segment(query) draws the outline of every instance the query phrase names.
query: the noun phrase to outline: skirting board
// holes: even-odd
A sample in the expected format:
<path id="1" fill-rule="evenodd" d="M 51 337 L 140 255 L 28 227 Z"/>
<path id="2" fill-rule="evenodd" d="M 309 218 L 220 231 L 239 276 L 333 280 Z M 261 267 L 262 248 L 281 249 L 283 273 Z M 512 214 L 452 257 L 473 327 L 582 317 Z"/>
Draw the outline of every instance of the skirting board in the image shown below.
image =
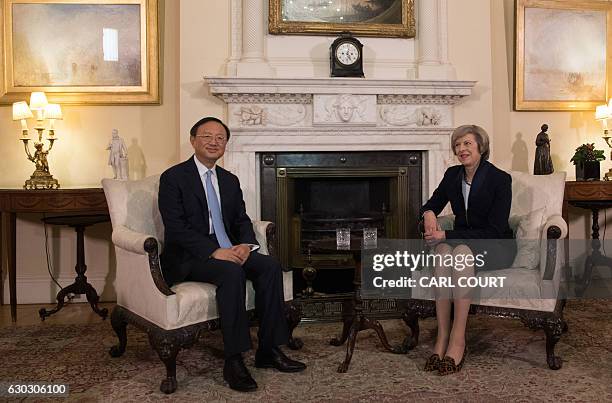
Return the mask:
<path id="1" fill-rule="evenodd" d="M 36 277 L 17 277 L 17 304 L 42 304 L 55 303 L 57 293 L 59 289 L 55 283 L 47 276 Z M 107 284 L 107 280 L 106 276 L 87 276 L 87 280 L 96 290 L 100 298 L 100 302 L 112 301 L 116 300 L 114 284 Z M 74 282 L 75 275 L 71 276 L 63 276 L 56 279 L 62 286 L 66 287 Z M 5 279 L 3 292 L 5 305 L 8 305 L 10 300 L 8 279 Z M 72 300 L 75 302 L 86 302 L 85 295 L 77 296 Z"/>

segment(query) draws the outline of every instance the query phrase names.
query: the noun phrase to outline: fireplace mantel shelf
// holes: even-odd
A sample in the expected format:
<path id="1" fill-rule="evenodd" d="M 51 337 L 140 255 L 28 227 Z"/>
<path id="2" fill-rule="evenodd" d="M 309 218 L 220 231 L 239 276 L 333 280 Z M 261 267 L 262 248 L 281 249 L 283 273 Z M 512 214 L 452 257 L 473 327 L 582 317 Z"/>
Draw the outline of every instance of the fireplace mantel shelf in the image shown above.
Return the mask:
<path id="1" fill-rule="evenodd" d="M 394 80 L 354 78 L 269 78 L 203 77 L 210 88 L 212 94 L 221 97 L 225 94 L 331 94 L 416 95 L 458 96 L 460 98 L 470 95 L 476 81 L 421 80 Z"/>

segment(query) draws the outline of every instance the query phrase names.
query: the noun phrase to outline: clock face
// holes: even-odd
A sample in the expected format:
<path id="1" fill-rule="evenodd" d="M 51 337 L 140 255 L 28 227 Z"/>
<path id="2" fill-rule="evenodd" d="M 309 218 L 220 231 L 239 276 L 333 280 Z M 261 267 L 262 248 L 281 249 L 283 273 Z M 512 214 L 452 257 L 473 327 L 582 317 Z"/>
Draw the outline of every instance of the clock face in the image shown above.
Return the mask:
<path id="1" fill-rule="evenodd" d="M 351 65 L 355 63 L 359 58 L 360 51 L 359 50 L 354 43 L 350 42 L 342 42 L 336 49 L 335 54 L 337 61 L 344 65 Z"/>

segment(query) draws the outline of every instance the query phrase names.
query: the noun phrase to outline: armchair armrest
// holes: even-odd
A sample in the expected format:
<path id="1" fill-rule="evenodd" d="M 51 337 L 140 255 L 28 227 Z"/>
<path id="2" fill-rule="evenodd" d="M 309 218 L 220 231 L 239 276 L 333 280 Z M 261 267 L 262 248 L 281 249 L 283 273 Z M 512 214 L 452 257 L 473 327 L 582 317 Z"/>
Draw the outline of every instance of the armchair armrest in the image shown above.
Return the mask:
<path id="1" fill-rule="evenodd" d="M 274 257 L 278 258 L 276 243 L 276 227 L 275 223 L 267 221 L 253 221 L 253 226 L 255 233 L 257 241 L 259 242 L 261 247 L 259 251 L 263 254 L 267 254 Z M 289 267 L 284 267 L 281 269 L 285 272 L 290 272 L 293 270 Z"/>
<path id="2" fill-rule="evenodd" d="M 134 231 L 122 225 L 118 225 L 113 228 L 112 237 L 112 242 L 117 246 L 130 252 L 143 255 L 148 253 L 145 249 L 145 243 L 149 238 L 153 238 L 157 243 L 157 240 L 154 236 Z"/>
<path id="3" fill-rule="evenodd" d="M 274 245 L 270 245 L 270 234 L 272 234 L 274 238 L 275 232 L 275 224 L 271 222 L 267 221 L 253 221 L 252 223 L 255 234 L 257 240 L 260 245 L 260 253 L 270 255 L 276 255 L 272 252 L 276 250 L 275 249 Z"/>
<path id="4" fill-rule="evenodd" d="M 437 222 L 441 229 L 445 231 L 454 229 L 454 224 L 455 216 L 451 214 L 447 215 L 443 215 L 437 216 Z M 424 233 L 424 225 L 422 217 L 419 221 L 418 225 L 418 229 L 420 233 Z"/>
<path id="5" fill-rule="evenodd" d="M 112 236 L 112 240 L 115 246 L 129 252 L 141 255 L 148 255 L 150 273 L 155 284 L 159 291 L 166 296 L 172 295 L 175 293 L 168 287 L 162 275 L 159 257 L 159 241 L 153 236 L 134 231 L 122 225 L 118 225 L 113 229 Z"/>
<path id="6" fill-rule="evenodd" d="M 560 270 L 561 264 L 557 262 L 558 252 L 558 242 L 567 236 L 568 230 L 567 224 L 563 218 L 559 215 L 553 215 L 548 218 L 542 229 L 541 241 L 542 243 L 540 257 L 540 270 L 543 280 L 553 280 L 557 270 Z"/>
<path id="7" fill-rule="evenodd" d="M 442 230 L 446 231 L 447 230 L 453 230 L 454 226 L 455 216 L 451 214 L 447 215 L 438 216 L 437 219 L 438 224 Z"/>
<path id="8" fill-rule="evenodd" d="M 568 232 L 568 228 L 567 224 L 561 215 L 551 215 L 547 220 L 543 227 L 542 232 L 542 238 L 548 238 L 549 228 L 556 226 L 560 230 L 560 234 L 554 238 L 562 239 L 566 237 Z"/>

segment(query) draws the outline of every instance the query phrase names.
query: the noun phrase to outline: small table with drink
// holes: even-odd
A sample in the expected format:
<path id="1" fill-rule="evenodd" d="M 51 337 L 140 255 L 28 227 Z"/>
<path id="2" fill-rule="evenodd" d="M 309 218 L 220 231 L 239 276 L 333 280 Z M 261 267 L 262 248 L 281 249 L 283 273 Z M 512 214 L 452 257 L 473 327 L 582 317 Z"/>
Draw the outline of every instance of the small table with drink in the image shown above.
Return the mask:
<path id="1" fill-rule="evenodd" d="M 376 247 L 376 229 L 364 229 L 364 238 L 358 237 L 350 238 L 350 229 L 337 229 L 337 240 L 325 239 L 312 242 L 311 247 L 315 250 L 323 252 L 329 252 L 346 251 L 351 253 L 355 262 L 354 280 L 353 278 L 354 290 L 353 299 L 351 305 L 351 313 L 344 315 L 343 328 L 340 337 L 335 337 L 330 340 L 330 344 L 336 346 L 341 346 L 348 340 L 345 360 L 338 366 L 338 372 L 343 373 L 347 371 L 352 358 L 358 332 L 364 330 L 371 329 L 375 331 L 383 346 L 387 350 L 393 353 L 400 354 L 404 354 L 407 352 L 400 346 L 392 347 L 388 341 L 382 326 L 377 320 L 372 320 L 363 314 L 361 294 L 361 255 L 364 248 Z"/>

